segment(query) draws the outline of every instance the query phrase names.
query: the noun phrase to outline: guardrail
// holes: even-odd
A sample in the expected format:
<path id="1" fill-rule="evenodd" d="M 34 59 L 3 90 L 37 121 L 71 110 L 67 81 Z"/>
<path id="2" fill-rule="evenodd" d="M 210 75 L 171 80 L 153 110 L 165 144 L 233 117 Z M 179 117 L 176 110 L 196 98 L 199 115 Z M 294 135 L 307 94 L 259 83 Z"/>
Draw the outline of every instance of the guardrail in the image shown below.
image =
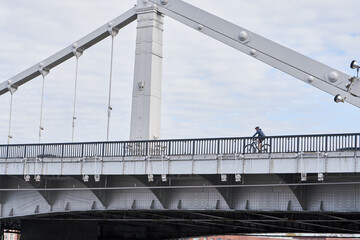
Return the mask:
<path id="1" fill-rule="evenodd" d="M 0 159 L 23 158 L 43 158 L 47 157 L 54 158 L 74 158 L 91 157 L 95 156 L 102 157 L 137 156 L 184 155 L 211 154 L 249 154 L 254 153 L 246 150 L 248 145 L 253 143 L 252 137 L 239 137 L 237 138 L 216 138 L 194 139 L 183 139 L 161 140 L 139 141 L 99 142 L 63 143 L 31 144 L 20 144 L 0 145 Z M 265 138 L 263 145 L 268 144 L 267 153 L 287 153 L 310 152 L 359 151 L 359 143 L 360 132 L 353 134 L 300 135 L 290 136 L 270 136 Z"/>

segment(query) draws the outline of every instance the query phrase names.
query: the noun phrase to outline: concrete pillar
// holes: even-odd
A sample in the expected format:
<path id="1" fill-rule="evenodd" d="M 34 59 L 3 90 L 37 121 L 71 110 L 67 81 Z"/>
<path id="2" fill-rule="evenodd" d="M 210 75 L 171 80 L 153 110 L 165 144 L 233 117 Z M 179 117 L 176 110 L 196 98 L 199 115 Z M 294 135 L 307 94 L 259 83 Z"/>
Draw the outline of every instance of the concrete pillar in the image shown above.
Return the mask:
<path id="1" fill-rule="evenodd" d="M 98 230 L 98 225 L 96 221 L 81 221 L 63 220 L 65 221 L 57 220 L 22 220 L 21 223 L 21 240 L 79 240 L 97 240 Z"/>
<path id="2" fill-rule="evenodd" d="M 146 0 L 138 0 L 137 9 L 137 27 L 136 50 L 132 102 L 130 134 L 130 140 L 147 140 L 158 139 L 160 136 L 161 98 L 162 61 L 163 22 L 163 16 L 157 12 L 154 5 Z"/>

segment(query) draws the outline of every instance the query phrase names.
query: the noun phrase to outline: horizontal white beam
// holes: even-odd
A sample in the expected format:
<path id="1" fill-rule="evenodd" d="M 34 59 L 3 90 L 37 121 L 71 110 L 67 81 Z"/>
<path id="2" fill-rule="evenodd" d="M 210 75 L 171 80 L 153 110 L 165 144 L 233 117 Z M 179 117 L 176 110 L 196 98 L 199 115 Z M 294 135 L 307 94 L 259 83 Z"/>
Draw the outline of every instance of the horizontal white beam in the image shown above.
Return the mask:
<path id="1" fill-rule="evenodd" d="M 146 157 L 142 156 L 132 157 L 114 157 L 72 158 L 49 158 L 39 159 L 35 158 L 21 159 L 7 159 L 7 161 L 0 162 L 0 175 L 81 175 L 85 174 L 92 175 L 128 175 L 169 174 L 173 175 L 182 174 L 188 175 L 197 174 L 289 174 L 312 173 L 360 173 L 360 166 L 355 152 L 350 151 L 348 152 L 330 152 L 324 155 L 320 153 L 304 153 L 303 155 L 294 153 L 250 154 L 241 155 L 237 154 L 219 155 L 208 155 L 162 156 Z"/>

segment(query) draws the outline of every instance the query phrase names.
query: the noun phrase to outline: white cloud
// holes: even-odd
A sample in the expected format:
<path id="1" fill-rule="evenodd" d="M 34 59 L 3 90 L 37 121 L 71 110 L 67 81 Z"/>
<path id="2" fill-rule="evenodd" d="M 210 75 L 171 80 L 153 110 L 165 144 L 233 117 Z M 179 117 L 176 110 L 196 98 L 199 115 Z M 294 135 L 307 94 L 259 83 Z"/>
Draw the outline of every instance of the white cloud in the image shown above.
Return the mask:
<path id="1" fill-rule="evenodd" d="M 334 104 L 331 96 L 295 79 L 175 21 L 165 16 L 164 33 L 162 116 L 162 138 L 184 138 L 252 135 L 254 126 L 259 124 L 268 135 L 358 132 L 357 124 L 360 114 L 358 108 L 348 104 Z M 278 0 L 236 1 L 192 0 L 191 3 L 229 21 L 347 73 L 351 76 L 355 74 L 348 66 L 350 61 L 360 56 L 360 49 L 357 45 L 360 39 L 360 32 L 354 23 L 360 22 L 355 0 L 335 1 L 295 1 Z M 78 0 L 49 2 L 44 0 L 0 1 L 0 81 L 4 81 L 62 49 L 131 8 L 136 0 L 118 1 L 115 6 L 113 1 Z M 106 139 L 107 106 L 110 54 L 110 39 L 106 39 L 85 52 L 79 59 L 77 116 L 75 141 L 100 141 Z M 130 115 L 135 46 L 136 23 L 132 23 L 121 31 L 115 39 L 115 46 L 112 99 L 111 140 L 127 140 L 129 135 Z M 51 70 L 46 80 L 43 124 L 45 128 L 43 142 L 66 142 L 71 140 L 71 130 L 75 68 L 75 58 Z M 38 142 L 41 88 L 41 76 L 18 88 L 14 96 L 12 131 L 13 143 Z M 1 95 L 0 116 L 0 143 L 6 143 L 7 137 L 10 95 Z"/>

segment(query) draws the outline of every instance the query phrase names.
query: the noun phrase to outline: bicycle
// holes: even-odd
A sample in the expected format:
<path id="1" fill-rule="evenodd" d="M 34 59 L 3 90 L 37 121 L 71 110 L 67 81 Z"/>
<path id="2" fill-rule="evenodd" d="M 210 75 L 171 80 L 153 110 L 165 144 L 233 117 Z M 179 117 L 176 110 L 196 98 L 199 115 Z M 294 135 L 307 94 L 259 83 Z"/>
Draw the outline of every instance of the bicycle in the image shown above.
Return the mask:
<path id="1" fill-rule="evenodd" d="M 246 145 L 244 149 L 244 153 L 269 153 L 270 151 L 270 144 L 266 144 L 262 143 L 261 146 L 261 151 L 258 147 L 258 143 L 257 138 L 252 138 L 252 142 L 251 143 Z"/>

